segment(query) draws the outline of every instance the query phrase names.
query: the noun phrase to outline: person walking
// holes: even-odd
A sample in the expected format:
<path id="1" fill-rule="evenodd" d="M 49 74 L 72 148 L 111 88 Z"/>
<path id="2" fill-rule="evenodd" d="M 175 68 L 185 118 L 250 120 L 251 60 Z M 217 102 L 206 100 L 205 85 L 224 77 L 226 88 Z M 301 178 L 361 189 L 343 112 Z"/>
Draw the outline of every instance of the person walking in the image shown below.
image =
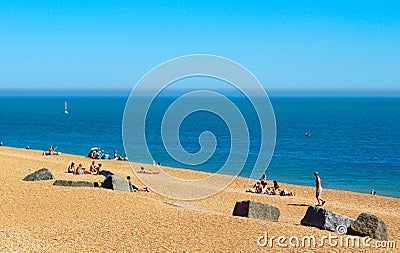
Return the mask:
<path id="1" fill-rule="evenodd" d="M 322 193 L 322 189 L 321 180 L 317 171 L 313 173 L 315 174 L 314 175 L 316 179 L 316 196 L 318 203 L 317 207 L 318 206 L 321 206 L 325 204 L 326 201 L 321 198 Z"/>

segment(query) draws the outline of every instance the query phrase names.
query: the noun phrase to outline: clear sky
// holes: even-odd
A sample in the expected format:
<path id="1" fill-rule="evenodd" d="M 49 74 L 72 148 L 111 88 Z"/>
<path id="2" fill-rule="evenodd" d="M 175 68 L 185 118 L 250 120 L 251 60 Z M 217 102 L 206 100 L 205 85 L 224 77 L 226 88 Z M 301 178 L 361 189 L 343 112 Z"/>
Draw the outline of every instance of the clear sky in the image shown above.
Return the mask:
<path id="1" fill-rule="evenodd" d="M 334 89 L 338 88 L 365 89 L 400 89 L 400 1 L 182 1 L 64 1 L 51 0 L 29 1 L 12 1 L 0 0 L 0 89 L 17 88 L 130 88 L 150 69 L 166 60 L 183 55 L 203 53 L 220 55 L 234 60 L 248 68 L 267 89 Z"/>

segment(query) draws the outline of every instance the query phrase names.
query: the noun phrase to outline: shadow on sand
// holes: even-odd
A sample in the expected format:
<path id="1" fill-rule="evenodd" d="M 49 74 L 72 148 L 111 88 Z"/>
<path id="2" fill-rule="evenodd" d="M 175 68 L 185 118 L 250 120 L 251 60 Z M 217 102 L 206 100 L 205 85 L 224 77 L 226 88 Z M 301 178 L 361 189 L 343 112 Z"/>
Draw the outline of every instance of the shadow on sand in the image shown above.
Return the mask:
<path id="1" fill-rule="evenodd" d="M 286 205 L 293 206 L 298 206 L 307 207 L 311 205 L 307 204 L 296 204 L 290 203 Z"/>

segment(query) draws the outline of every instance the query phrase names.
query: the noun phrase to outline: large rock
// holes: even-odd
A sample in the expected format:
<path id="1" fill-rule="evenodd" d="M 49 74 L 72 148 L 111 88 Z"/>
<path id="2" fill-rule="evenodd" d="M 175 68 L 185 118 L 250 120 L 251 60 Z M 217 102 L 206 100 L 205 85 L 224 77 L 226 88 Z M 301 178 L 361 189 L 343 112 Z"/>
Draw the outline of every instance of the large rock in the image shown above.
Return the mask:
<path id="1" fill-rule="evenodd" d="M 54 177 L 50 171 L 46 168 L 42 168 L 42 169 L 36 171 L 31 174 L 27 175 L 23 180 L 28 181 L 34 181 L 49 180 L 54 179 Z"/>
<path id="2" fill-rule="evenodd" d="M 310 226 L 316 227 L 321 229 L 328 230 L 341 233 L 341 234 L 345 234 L 350 226 L 354 221 L 354 220 L 348 217 L 332 211 L 314 206 L 310 206 L 307 210 L 305 215 L 301 221 L 301 225 Z"/>
<path id="3" fill-rule="evenodd" d="M 132 186 L 130 181 L 128 179 L 120 177 L 121 176 L 116 175 L 112 175 L 105 178 L 101 185 L 101 187 L 114 190 L 130 192 L 132 190 Z"/>
<path id="4" fill-rule="evenodd" d="M 81 181 L 63 180 L 57 180 L 52 184 L 55 186 L 64 186 L 81 187 L 94 187 L 96 183 L 95 182 Z M 97 184 L 98 186 L 98 183 Z"/>
<path id="5" fill-rule="evenodd" d="M 382 220 L 376 216 L 371 214 L 361 213 L 358 217 L 354 223 L 353 222 L 349 228 L 348 233 L 349 234 L 359 236 L 368 236 L 374 239 L 380 240 L 382 241 L 386 241 L 388 240 L 387 229 L 386 225 L 383 220 Z"/>
<path id="6" fill-rule="evenodd" d="M 236 202 L 236 204 L 233 212 L 233 216 L 239 216 L 264 220 L 277 222 L 279 218 L 280 214 L 280 210 L 276 207 L 271 205 L 258 202 L 250 200 L 245 200 L 247 201 Z"/>

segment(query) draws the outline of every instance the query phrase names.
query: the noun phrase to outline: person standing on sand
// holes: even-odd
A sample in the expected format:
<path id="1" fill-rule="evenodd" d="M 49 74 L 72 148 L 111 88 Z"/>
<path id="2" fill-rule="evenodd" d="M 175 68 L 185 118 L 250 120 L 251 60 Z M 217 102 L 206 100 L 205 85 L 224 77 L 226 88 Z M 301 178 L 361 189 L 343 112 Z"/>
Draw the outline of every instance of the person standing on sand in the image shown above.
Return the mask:
<path id="1" fill-rule="evenodd" d="M 314 175 L 316 179 L 316 196 L 318 203 L 317 207 L 318 206 L 321 206 L 325 204 L 326 201 L 321 198 L 322 193 L 322 189 L 321 180 L 319 176 L 318 172 L 314 172 Z"/>

